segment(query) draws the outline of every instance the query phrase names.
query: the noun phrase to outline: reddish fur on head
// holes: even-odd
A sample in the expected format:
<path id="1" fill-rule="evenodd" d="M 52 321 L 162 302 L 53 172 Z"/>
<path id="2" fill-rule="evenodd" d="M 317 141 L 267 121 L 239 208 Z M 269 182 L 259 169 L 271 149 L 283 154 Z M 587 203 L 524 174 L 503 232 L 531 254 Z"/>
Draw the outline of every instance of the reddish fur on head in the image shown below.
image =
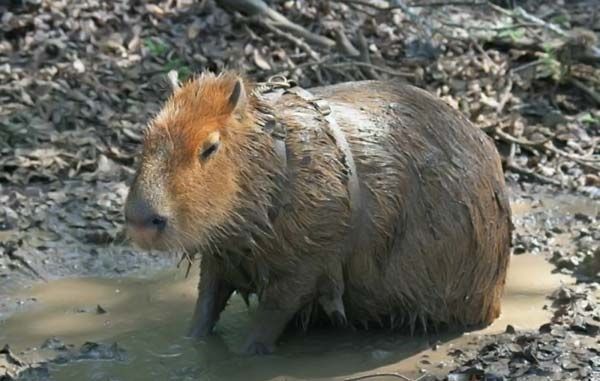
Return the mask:
<path id="1" fill-rule="evenodd" d="M 251 113 L 246 111 L 249 104 L 243 80 L 234 73 L 226 73 L 218 76 L 205 73 L 175 88 L 173 93 L 155 118 L 150 122 L 145 138 L 141 164 L 128 197 L 128 205 L 139 199 L 148 200 L 155 212 L 168 218 L 168 224 L 164 233 L 151 242 L 138 242 L 141 246 L 159 248 L 191 248 L 205 243 L 209 230 L 224 223 L 234 211 L 240 189 L 238 178 L 239 152 L 238 146 L 243 143 L 244 133 L 253 123 Z M 203 157 L 204 153 L 209 153 L 210 157 Z"/>

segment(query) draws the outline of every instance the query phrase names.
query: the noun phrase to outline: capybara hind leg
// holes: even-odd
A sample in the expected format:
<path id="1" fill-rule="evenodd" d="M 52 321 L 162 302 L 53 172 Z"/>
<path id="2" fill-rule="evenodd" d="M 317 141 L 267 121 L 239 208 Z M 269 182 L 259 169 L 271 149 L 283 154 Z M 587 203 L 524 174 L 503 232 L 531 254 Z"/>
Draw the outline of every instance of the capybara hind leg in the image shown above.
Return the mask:
<path id="1" fill-rule="evenodd" d="M 498 286 L 495 290 L 493 295 L 489 299 L 489 307 L 486 314 L 483 319 L 483 323 L 487 325 L 491 324 L 494 321 L 500 316 L 501 312 L 501 302 L 502 296 L 503 286 Z"/>
<path id="2" fill-rule="evenodd" d="M 223 279 L 221 270 L 215 258 L 205 256 L 202 260 L 198 297 L 188 335 L 196 338 L 208 336 L 212 331 L 219 317 L 234 289 L 230 284 Z"/>

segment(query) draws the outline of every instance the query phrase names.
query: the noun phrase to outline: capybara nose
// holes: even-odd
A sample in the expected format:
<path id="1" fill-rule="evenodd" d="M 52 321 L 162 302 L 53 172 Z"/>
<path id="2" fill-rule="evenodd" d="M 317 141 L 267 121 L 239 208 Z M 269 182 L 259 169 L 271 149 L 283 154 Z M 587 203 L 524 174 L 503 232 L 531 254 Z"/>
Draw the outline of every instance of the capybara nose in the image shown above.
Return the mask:
<path id="1" fill-rule="evenodd" d="M 165 229 L 167 224 L 167 218 L 159 215 L 154 215 L 151 220 L 150 223 L 154 228 L 160 231 L 164 230 Z"/>
<path id="2" fill-rule="evenodd" d="M 158 232 L 163 231 L 167 226 L 168 220 L 165 216 L 159 215 L 146 200 L 140 199 L 136 199 L 127 203 L 125 213 L 125 217 L 127 225 L 133 228 L 154 230 Z"/>

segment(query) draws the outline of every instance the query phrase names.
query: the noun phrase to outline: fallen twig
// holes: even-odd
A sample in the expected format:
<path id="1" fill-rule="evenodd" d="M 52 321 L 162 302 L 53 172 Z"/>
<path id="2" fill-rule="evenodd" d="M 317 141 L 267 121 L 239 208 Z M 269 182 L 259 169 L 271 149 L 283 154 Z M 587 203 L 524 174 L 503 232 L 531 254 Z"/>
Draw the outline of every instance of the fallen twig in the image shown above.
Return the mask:
<path id="1" fill-rule="evenodd" d="M 263 0 L 216 0 L 217 4 L 224 8 L 239 12 L 249 17 L 256 17 L 261 19 L 270 25 L 289 32 L 293 34 L 297 37 L 305 40 L 309 43 L 319 46 L 321 48 L 331 48 L 335 46 L 336 42 L 326 37 L 313 33 L 301 26 L 289 20 L 283 15 L 270 7 Z"/>
<path id="2" fill-rule="evenodd" d="M 593 171 L 600 172 L 600 166 L 597 166 L 591 163 L 599 161 L 597 160 L 583 157 L 566 152 L 557 148 L 550 142 L 543 147 L 557 155 L 562 156 L 577 163 L 582 166 Z"/>
<path id="3" fill-rule="evenodd" d="M 498 32 L 502 31 L 509 30 L 538 26 L 538 24 L 532 23 L 520 23 L 503 26 L 496 27 L 488 26 L 482 26 L 466 25 L 462 24 L 443 21 L 439 21 L 442 25 L 454 28 L 458 28 L 467 30 L 490 31 Z"/>
<path id="4" fill-rule="evenodd" d="M 296 24 L 289 21 L 283 16 L 280 16 L 284 18 L 279 21 L 276 20 L 270 21 L 272 25 L 280 28 L 285 29 L 312 44 L 317 45 L 322 48 L 331 48 L 335 46 L 336 42 L 326 37 L 321 36 L 315 34 Z M 271 9 L 269 11 L 277 12 Z M 283 19 L 287 20 L 288 21 L 283 21 Z"/>
<path id="5" fill-rule="evenodd" d="M 591 170 L 600 172 L 600 166 L 593 165 L 592 163 L 600 161 L 597 159 L 584 157 L 566 152 L 556 147 L 549 138 L 541 141 L 535 142 L 515 137 L 501 130 L 501 128 L 497 127 L 494 130 L 494 134 L 499 138 L 509 143 L 517 144 L 520 146 L 525 147 L 542 149 L 546 150 L 575 162 L 582 166 Z"/>
<path id="6" fill-rule="evenodd" d="M 351 4 L 356 4 L 366 6 L 374 9 L 381 12 L 384 11 L 389 11 L 399 9 L 408 17 L 412 23 L 420 27 L 421 30 L 424 31 L 427 37 L 431 38 L 433 34 L 432 32 L 433 28 L 431 26 L 422 16 L 418 15 L 410 9 L 413 6 L 404 4 L 402 2 L 398 2 L 394 5 L 390 6 L 385 3 L 379 2 L 379 4 L 371 1 L 363 0 L 340 0 L 340 2 Z"/>
<path id="7" fill-rule="evenodd" d="M 344 29 L 340 26 L 333 29 L 334 34 L 336 39 L 337 45 L 340 51 L 348 56 L 352 57 L 356 57 L 360 56 L 359 50 L 353 46 L 353 45 L 347 37 L 343 30 Z"/>
<path id="8" fill-rule="evenodd" d="M 537 173 L 531 170 L 523 168 L 517 165 L 512 162 L 507 162 L 506 167 L 513 172 L 536 180 L 542 183 L 554 185 L 558 187 L 563 187 L 563 184 L 559 181 Z"/>
<path id="9" fill-rule="evenodd" d="M 372 8 L 378 11 L 381 11 L 390 10 L 391 6 L 390 8 L 387 4 L 380 2 L 378 4 L 372 1 L 364 0 L 340 0 L 340 2 L 349 4 L 353 4 L 360 5 Z"/>
<path id="10" fill-rule="evenodd" d="M 413 78 L 415 77 L 414 73 L 410 72 L 399 71 L 389 68 L 359 61 L 350 61 L 334 63 L 335 58 L 340 58 L 341 56 L 334 55 L 325 57 L 317 61 L 310 61 L 301 63 L 295 66 L 284 70 L 269 72 L 268 75 L 281 75 L 294 73 L 301 69 L 308 67 L 321 67 L 327 69 L 346 69 L 352 67 L 367 67 L 373 70 L 396 77 L 409 78 Z"/>
<path id="11" fill-rule="evenodd" d="M 476 39 L 471 35 L 469 35 L 469 38 L 479 53 L 482 54 L 486 61 L 491 65 L 498 69 L 498 65 L 494 62 L 488 54 L 482 47 Z"/>
<path id="12" fill-rule="evenodd" d="M 600 105 L 600 94 L 590 87 L 589 87 L 580 81 L 575 78 L 569 76 L 568 81 L 578 88 L 583 91 L 587 94 L 599 105 Z"/>
<path id="13" fill-rule="evenodd" d="M 506 104 L 510 99 L 512 95 L 512 93 L 513 81 L 511 76 L 509 76 L 508 82 L 502 94 L 499 99 L 497 108 L 496 109 L 497 114 L 501 114 L 504 109 Z"/>
<path id="14" fill-rule="evenodd" d="M 543 63 L 544 62 L 540 59 L 534 61 L 532 61 L 519 66 L 513 69 L 512 70 L 513 73 L 516 73 L 525 70 L 529 68 L 534 68 L 539 65 Z"/>
<path id="15" fill-rule="evenodd" d="M 563 30 L 558 26 L 545 21 L 536 16 L 529 13 L 522 8 L 518 7 L 511 11 L 501 7 L 495 4 L 488 0 L 488 6 L 494 10 L 507 16 L 510 16 L 516 18 L 520 18 L 545 28 L 563 37 L 568 36 L 568 33 Z"/>
<path id="16" fill-rule="evenodd" d="M 359 60 L 368 65 L 371 65 L 371 61 L 370 56 L 368 43 L 363 33 L 359 30 L 358 35 L 359 53 L 360 51 Z M 362 72 L 370 79 L 378 79 L 379 77 L 376 73 L 371 66 L 360 66 L 363 68 Z"/>
<path id="17" fill-rule="evenodd" d="M 298 70 L 306 67 L 319 66 L 323 65 L 332 60 L 332 57 L 325 57 L 318 61 L 309 61 L 296 65 L 295 67 L 288 70 L 284 70 L 283 72 L 289 71 L 294 72 Z"/>
<path id="18" fill-rule="evenodd" d="M 396 378 L 407 381 L 413 381 L 413 380 L 405 376 L 401 375 L 397 373 L 376 373 L 372 374 L 354 377 L 344 379 L 344 381 L 356 381 L 382 377 L 391 377 Z"/>
<path id="19" fill-rule="evenodd" d="M 261 25 L 277 35 L 290 41 L 308 54 L 311 58 L 316 59 L 320 58 L 319 54 L 310 47 L 306 42 L 290 33 L 283 31 L 268 21 L 260 19 L 258 21 L 260 25 Z"/>
<path id="20" fill-rule="evenodd" d="M 496 126 L 494 133 L 501 139 L 510 143 L 514 143 L 523 146 L 531 147 L 536 148 L 545 148 L 544 144 L 551 139 L 545 139 L 541 141 L 536 142 L 523 139 L 517 138 L 505 132 L 500 128 Z"/>
<path id="21" fill-rule="evenodd" d="M 413 73 L 402 72 L 376 65 L 363 62 L 353 61 L 341 63 L 333 64 L 327 64 L 326 67 L 331 68 L 340 68 L 354 66 L 370 68 L 371 69 L 394 76 L 400 77 L 411 78 L 415 78 Z"/>
<path id="22" fill-rule="evenodd" d="M 587 162 L 590 163 L 595 162 L 599 162 L 600 164 L 600 158 L 590 158 L 583 156 L 578 155 L 569 153 L 559 149 L 552 144 L 552 142 L 548 142 L 544 147 L 551 151 L 555 153 L 566 157 L 572 160 L 577 161 Z"/>
<path id="23" fill-rule="evenodd" d="M 568 33 L 563 30 L 558 26 L 549 22 L 547 22 L 529 13 L 519 6 L 514 9 L 515 14 L 526 20 L 537 24 L 560 35 L 560 36 L 567 37 Z"/>
<path id="24" fill-rule="evenodd" d="M 408 6 L 413 8 L 424 7 L 433 7 L 456 6 L 482 6 L 486 5 L 486 1 L 442 1 L 440 2 L 414 3 L 409 4 Z"/>

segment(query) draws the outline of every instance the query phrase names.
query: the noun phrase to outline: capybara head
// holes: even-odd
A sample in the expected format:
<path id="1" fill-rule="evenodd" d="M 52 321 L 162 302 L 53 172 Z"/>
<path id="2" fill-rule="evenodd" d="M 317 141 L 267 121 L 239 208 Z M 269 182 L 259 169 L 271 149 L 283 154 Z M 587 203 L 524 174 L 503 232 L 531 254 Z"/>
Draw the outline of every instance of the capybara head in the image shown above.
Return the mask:
<path id="1" fill-rule="evenodd" d="M 141 162 L 126 200 L 125 217 L 128 234 L 141 248 L 165 250 L 180 249 L 190 250 L 210 243 L 211 235 L 231 217 L 240 194 L 239 178 L 239 146 L 242 142 L 245 126 L 250 125 L 249 115 L 246 111 L 249 102 L 244 83 L 237 75 L 230 73 L 222 75 L 203 74 L 180 85 L 175 83 L 173 93 L 156 117 L 150 122 L 145 134 Z"/>

